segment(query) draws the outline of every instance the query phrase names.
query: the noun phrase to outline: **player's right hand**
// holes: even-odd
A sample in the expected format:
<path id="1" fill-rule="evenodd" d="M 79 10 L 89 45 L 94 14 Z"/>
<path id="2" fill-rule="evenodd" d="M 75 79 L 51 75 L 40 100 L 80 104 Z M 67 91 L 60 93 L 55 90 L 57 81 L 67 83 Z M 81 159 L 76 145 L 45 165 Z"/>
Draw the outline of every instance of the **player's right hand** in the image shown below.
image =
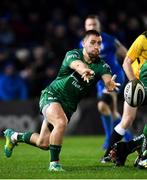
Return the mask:
<path id="1" fill-rule="evenodd" d="M 88 83 L 90 82 L 88 81 L 94 77 L 94 71 L 90 69 L 87 68 L 87 70 L 86 68 L 82 74 L 81 78 L 84 78 L 82 79 Z"/>
<path id="2" fill-rule="evenodd" d="M 109 92 L 114 91 L 114 90 L 119 91 L 119 88 L 117 87 L 121 86 L 121 84 L 116 82 L 115 81 L 115 80 L 117 76 L 118 75 L 114 74 L 111 79 L 109 83 L 108 84 L 107 89 Z"/>

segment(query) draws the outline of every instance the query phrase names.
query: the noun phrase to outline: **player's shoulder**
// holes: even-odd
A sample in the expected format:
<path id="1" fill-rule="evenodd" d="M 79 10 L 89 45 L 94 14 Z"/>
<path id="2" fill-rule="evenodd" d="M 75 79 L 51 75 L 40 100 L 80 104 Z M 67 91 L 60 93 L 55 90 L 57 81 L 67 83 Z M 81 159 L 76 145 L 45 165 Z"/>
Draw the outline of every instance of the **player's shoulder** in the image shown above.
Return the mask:
<path id="1" fill-rule="evenodd" d="M 67 51 L 66 56 L 67 59 L 74 59 L 72 58 L 76 59 L 74 58 L 78 59 L 81 59 L 82 55 L 82 49 L 72 49 L 74 50 Z"/>
<path id="2" fill-rule="evenodd" d="M 69 51 L 67 51 L 66 55 L 69 56 L 69 55 L 73 55 L 78 57 L 81 56 L 82 52 L 82 49 L 73 49 Z"/>
<path id="3" fill-rule="evenodd" d="M 135 41 L 136 43 L 140 43 L 140 44 L 144 43 L 144 40 L 146 44 L 147 36 L 147 31 L 145 31 L 137 37 Z"/>
<path id="4" fill-rule="evenodd" d="M 116 38 L 115 37 L 104 32 L 101 32 L 102 41 L 106 44 L 112 45 L 116 44 L 115 43 Z"/>
<path id="5" fill-rule="evenodd" d="M 104 32 L 101 32 L 101 35 L 103 39 L 106 38 L 104 39 L 112 40 L 117 39 L 115 37 L 111 35 Z"/>
<path id="6" fill-rule="evenodd" d="M 77 54 L 78 55 L 82 53 L 82 49 L 73 49 L 69 51 L 68 50 L 66 54 Z"/>
<path id="7" fill-rule="evenodd" d="M 81 53 L 82 49 L 80 48 L 77 48 L 67 51 L 67 53 Z"/>

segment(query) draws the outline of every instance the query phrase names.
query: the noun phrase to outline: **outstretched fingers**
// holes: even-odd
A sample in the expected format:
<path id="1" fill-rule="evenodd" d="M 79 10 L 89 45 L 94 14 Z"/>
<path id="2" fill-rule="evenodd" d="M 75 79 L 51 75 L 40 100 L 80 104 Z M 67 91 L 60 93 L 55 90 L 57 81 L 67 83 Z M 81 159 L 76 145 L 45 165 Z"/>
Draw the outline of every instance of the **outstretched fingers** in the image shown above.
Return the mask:
<path id="1" fill-rule="evenodd" d="M 88 83 L 89 83 L 89 81 L 94 75 L 94 71 L 89 69 L 86 69 L 84 73 L 82 74 L 81 78 L 84 78 L 82 79 Z"/>

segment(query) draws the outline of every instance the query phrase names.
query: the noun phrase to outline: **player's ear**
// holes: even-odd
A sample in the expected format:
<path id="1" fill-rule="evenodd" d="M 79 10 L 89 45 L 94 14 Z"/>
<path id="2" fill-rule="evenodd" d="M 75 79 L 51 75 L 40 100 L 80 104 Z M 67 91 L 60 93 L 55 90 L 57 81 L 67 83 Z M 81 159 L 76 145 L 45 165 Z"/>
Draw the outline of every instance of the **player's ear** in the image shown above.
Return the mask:
<path id="1" fill-rule="evenodd" d="M 84 45 L 84 40 L 82 40 L 82 48 Z"/>
<path id="2" fill-rule="evenodd" d="M 85 37 L 82 41 L 82 47 L 86 46 L 85 45 Z"/>

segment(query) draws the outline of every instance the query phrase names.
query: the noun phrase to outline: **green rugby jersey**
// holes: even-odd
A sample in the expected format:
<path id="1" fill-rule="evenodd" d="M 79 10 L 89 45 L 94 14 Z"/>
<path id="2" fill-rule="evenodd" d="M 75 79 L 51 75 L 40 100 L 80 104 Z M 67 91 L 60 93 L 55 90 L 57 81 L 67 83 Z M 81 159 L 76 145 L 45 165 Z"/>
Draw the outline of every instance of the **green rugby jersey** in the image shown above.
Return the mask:
<path id="1" fill-rule="evenodd" d="M 82 49 L 75 49 L 67 52 L 60 69 L 56 79 L 43 91 L 51 92 L 59 99 L 61 99 L 61 102 L 66 103 L 70 109 L 75 110 L 76 110 L 77 105 L 83 96 L 85 96 L 91 88 L 95 86 L 97 81 L 102 78 L 100 77 L 105 74 L 111 74 L 111 71 L 108 64 L 105 63 L 102 59 L 98 57 L 92 64 L 88 64 L 84 59 Z M 90 80 L 89 83 L 88 83 L 81 78 L 81 75 L 80 75 L 75 71 L 70 68 L 71 61 L 72 62 L 76 60 L 80 60 L 88 66 L 89 68 L 93 70 L 95 74 L 94 75 L 93 79 Z"/>

